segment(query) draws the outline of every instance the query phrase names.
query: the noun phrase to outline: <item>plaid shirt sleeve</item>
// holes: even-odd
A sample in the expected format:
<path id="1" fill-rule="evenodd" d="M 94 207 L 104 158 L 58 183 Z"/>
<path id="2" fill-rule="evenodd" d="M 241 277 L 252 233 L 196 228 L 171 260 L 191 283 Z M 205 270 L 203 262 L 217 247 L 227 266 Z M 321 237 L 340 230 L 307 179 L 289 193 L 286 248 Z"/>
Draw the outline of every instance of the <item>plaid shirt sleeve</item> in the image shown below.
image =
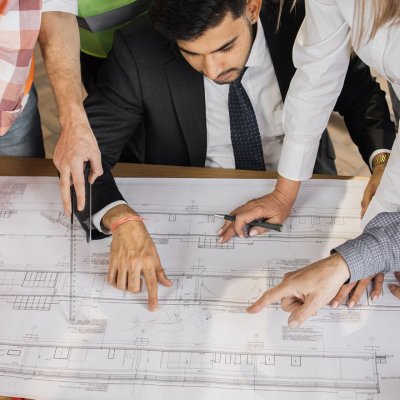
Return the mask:
<path id="1" fill-rule="evenodd" d="M 333 250 L 341 254 L 348 266 L 351 274 L 349 282 L 354 282 L 366 277 L 374 275 L 380 272 L 386 273 L 391 271 L 400 270 L 400 212 L 385 212 L 379 214 L 367 224 L 362 234 L 357 238 L 346 242 Z"/>
<path id="2" fill-rule="evenodd" d="M 16 0 L 5 0 L 0 7 L 0 120 L 0 136 L 4 135 L 8 130 L 21 111 L 26 88 L 26 84 L 30 71 L 34 46 L 37 40 L 41 18 L 41 0 L 20 1 Z"/>

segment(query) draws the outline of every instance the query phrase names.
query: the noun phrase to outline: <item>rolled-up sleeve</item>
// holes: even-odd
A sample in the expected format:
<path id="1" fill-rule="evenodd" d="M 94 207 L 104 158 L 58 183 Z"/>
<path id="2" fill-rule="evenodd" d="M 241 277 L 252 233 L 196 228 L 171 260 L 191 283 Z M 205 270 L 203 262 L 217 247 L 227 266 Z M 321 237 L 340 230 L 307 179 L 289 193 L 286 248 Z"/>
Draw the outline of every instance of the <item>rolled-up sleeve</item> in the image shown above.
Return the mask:
<path id="1" fill-rule="evenodd" d="M 64 12 L 76 15 L 78 14 L 78 1 L 76 0 L 43 0 L 43 4 L 42 11 L 45 12 Z"/>
<path id="2" fill-rule="evenodd" d="M 357 238 L 346 242 L 333 250 L 341 254 L 348 266 L 350 271 L 350 282 L 354 282 L 366 277 L 382 272 L 386 273 L 391 271 L 400 270 L 400 212 L 387 212 L 379 214 L 372 220 L 368 224 L 361 235 Z"/>
<path id="3" fill-rule="evenodd" d="M 350 28 L 343 17 L 334 0 L 306 0 L 306 16 L 298 35 L 293 50 L 293 60 L 297 70 L 292 81 L 285 101 L 283 115 L 283 123 L 285 135 L 279 166 L 279 173 L 286 178 L 294 180 L 305 180 L 311 177 L 316 157 L 321 135 L 327 125 L 330 116 L 342 88 L 348 67 L 351 53 L 351 43 Z"/>

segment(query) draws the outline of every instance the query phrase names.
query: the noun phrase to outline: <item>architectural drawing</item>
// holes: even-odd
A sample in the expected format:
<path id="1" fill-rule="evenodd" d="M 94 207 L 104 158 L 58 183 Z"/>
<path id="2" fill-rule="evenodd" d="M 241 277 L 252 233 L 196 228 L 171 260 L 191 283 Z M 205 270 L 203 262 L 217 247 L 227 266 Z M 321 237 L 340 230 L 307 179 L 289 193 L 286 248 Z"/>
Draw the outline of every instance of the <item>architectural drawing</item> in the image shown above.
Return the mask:
<path id="1" fill-rule="evenodd" d="M 127 201 L 146 218 L 146 225 L 154 240 L 167 275 L 174 283 L 172 288 L 159 287 L 159 309 L 155 314 L 146 311 L 147 293 L 132 294 L 109 287 L 106 279 L 110 239 L 92 242 L 89 248 L 83 235 L 76 238 L 76 265 L 73 300 L 70 289 L 70 220 L 62 214 L 57 180 L 52 178 L 1 178 L 0 182 L 0 314 L 3 322 L 0 331 L 0 394 L 40 399 L 64 400 L 111 399 L 200 399 L 343 400 L 396 400 L 400 389 L 400 347 L 398 343 L 400 328 L 400 304 L 386 288 L 394 278 L 387 275 L 383 295 L 377 302 L 370 302 L 367 291 L 357 308 L 349 311 L 344 305 L 337 310 L 326 307 L 300 328 L 291 330 L 287 326 L 287 316 L 276 303 L 256 315 L 245 314 L 245 309 L 267 289 L 280 281 L 284 273 L 326 256 L 333 247 L 360 234 L 360 201 L 366 181 L 315 180 L 304 184 L 291 216 L 285 224 L 283 232 L 272 232 L 256 238 L 235 238 L 227 244 L 219 245 L 216 234 L 222 223 L 212 215 L 228 212 L 249 199 L 263 195 L 274 188 L 273 180 L 118 179 L 118 184 Z M 71 322 L 69 316 L 71 300 L 81 313 Z"/>

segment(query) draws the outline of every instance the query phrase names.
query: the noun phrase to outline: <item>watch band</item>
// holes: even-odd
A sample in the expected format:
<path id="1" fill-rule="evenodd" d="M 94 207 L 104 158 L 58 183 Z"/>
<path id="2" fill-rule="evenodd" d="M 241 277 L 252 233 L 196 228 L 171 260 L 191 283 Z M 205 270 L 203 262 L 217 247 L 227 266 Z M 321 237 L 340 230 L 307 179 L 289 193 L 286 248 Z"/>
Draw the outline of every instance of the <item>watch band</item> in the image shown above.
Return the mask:
<path id="1" fill-rule="evenodd" d="M 372 168 L 380 164 L 385 164 L 388 162 L 390 155 L 390 153 L 380 153 L 375 156 L 372 161 Z"/>

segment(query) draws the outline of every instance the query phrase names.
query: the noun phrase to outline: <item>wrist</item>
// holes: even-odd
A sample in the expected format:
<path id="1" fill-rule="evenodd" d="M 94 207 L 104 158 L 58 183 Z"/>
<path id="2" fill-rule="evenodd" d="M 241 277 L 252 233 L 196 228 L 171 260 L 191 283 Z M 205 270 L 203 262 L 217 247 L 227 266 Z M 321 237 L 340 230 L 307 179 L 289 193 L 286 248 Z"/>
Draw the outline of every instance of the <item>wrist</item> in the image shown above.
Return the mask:
<path id="1" fill-rule="evenodd" d="M 110 231 L 113 226 L 118 222 L 126 218 L 135 217 L 140 217 L 132 208 L 125 204 L 120 204 L 113 208 L 108 211 L 102 218 L 101 223 L 105 228 L 106 230 Z"/>
<path id="2" fill-rule="evenodd" d="M 327 258 L 331 260 L 332 266 L 334 269 L 334 273 L 336 274 L 338 278 L 341 283 L 345 283 L 349 280 L 350 276 L 350 270 L 345 260 L 341 255 L 340 253 L 336 252 L 329 257 Z"/>
<path id="3" fill-rule="evenodd" d="M 372 172 L 375 172 L 376 169 L 384 169 L 389 159 L 390 155 L 390 153 L 384 152 L 380 153 L 379 153 L 374 156 L 371 162 L 371 166 Z"/>
<path id="4" fill-rule="evenodd" d="M 287 204 L 293 205 L 296 199 L 301 185 L 301 181 L 296 181 L 285 178 L 279 175 L 277 181 L 275 188 L 276 193 L 281 199 L 283 201 Z"/>
<path id="5" fill-rule="evenodd" d="M 64 104 L 60 111 L 60 115 L 59 119 L 61 127 L 64 128 L 67 126 L 75 126 L 83 124 L 81 123 L 89 124 L 88 119 L 86 114 L 82 103 L 75 102 L 67 104 Z"/>

